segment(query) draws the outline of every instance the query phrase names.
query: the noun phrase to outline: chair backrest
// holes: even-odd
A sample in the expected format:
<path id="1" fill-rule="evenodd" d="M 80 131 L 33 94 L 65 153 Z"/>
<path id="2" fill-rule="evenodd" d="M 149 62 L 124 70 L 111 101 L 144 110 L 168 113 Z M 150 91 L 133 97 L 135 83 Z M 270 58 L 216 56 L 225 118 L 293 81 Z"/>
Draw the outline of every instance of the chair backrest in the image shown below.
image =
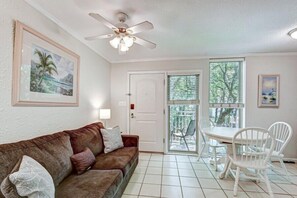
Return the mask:
<path id="1" fill-rule="evenodd" d="M 279 154 L 281 154 L 288 143 L 292 136 L 292 128 L 288 123 L 284 122 L 276 122 L 272 124 L 268 129 L 273 135 L 275 138 L 276 142 L 274 150 L 276 152 Z"/>
<path id="2" fill-rule="evenodd" d="M 252 162 L 255 167 L 263 166 L 267 165 L 275 144 L 275 139 L 272 134 L 272 133 L 265 129 L 261 128 L 244 128 L 237 132 L 234 136 L 232 142 L 233 152 L 233 156 L 235 160 L 247 161 Z"/>
<path id="3" fill-rule="evenodd" d="M 191 120 L 187 128 L 185 136 L 193 136 L 196 130 L 196 120 Z"/>

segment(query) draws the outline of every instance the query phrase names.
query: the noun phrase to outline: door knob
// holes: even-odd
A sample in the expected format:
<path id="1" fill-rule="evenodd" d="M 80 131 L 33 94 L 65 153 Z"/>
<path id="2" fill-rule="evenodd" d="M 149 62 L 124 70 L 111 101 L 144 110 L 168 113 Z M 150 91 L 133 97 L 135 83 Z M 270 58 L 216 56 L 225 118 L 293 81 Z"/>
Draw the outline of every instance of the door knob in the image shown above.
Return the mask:
<path id="1" fill-rule="evenodd" d="M 131 113 L 131 118 L 135 118 L 134 113 Z"/>

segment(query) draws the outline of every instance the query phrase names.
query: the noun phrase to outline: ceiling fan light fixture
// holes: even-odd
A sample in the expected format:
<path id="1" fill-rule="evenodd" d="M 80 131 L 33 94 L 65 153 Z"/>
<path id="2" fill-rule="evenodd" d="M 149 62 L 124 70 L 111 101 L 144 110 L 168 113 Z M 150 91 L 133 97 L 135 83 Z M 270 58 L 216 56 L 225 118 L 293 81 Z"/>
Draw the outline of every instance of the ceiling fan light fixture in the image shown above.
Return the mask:
<path id="1" fill-rule="evenodd" d="M 292 30 L 287 34 L 292 38 L 295 39 L 297 39 L 297 28 L 296 28 Z"/>
<path id="2" fill-rule="evenodd" d="M 126 52 L 130 49 L 129 48 L 125 43 L 123 39 L 121 39 L 119 46 L 119 50 L 122 52 Z"/>
<path id="3" fill-rule="evenodd" d="M 134 40 L 133 37 L 129 36 L 124 36 L 123 39 L 125 43 L 125 44 L 128 48 L 132 46 L 134 44 Z"/>
<path id="4" fill-rule="evenodd" d="M 110 40 L 110 45 L 114 48 L 118 48 L 118 47 L 120 43 L 121 38 L 119 37 L 115 37 L 114 39 Z"/>

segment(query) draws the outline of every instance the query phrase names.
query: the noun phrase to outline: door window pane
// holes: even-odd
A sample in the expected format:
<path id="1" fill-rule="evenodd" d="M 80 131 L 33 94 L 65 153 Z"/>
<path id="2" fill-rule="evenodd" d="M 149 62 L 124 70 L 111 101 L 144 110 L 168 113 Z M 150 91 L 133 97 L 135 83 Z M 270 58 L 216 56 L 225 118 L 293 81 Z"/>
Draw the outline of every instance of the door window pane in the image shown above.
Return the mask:
<path id="1" fill-rule="evenodd" d="M 197 152 L 197 143 L 196 134 L 197 120 L 199 100 L 198 99 L 199 75 L 195 74 L 190 75 L 168 75 L 168 103 L 169 121 L 168 125 L 169 131 L 169 145 L 168 147 L 169 151 L 176 151 Z"/>
<path id="2" fill-rule="evenodd" d="M 198 86 L 198 76 L 196 75 L 177 75 L 173 76 L 169 76 L 168 82 L 169 100 L 197 100 L 198 96 L 197 92 Z"/>

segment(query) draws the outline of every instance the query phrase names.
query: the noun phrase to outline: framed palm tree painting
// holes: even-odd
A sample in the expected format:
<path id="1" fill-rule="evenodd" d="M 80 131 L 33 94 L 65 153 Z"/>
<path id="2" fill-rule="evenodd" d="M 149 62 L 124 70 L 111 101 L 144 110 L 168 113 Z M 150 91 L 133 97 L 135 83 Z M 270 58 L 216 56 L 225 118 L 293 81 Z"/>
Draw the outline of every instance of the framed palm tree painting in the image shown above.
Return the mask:
<path id="1" fill-rule="evenodd" d="M 12 104 L 15 105 L 46 106 L 78 106 L 78 94 L 79 72 L 79 65 L 80 57 L 73 52 L 31 28 L 20 22 L 16 21 L 15 35 L 14 52 L 13 77 L 13 91 Z"/>

